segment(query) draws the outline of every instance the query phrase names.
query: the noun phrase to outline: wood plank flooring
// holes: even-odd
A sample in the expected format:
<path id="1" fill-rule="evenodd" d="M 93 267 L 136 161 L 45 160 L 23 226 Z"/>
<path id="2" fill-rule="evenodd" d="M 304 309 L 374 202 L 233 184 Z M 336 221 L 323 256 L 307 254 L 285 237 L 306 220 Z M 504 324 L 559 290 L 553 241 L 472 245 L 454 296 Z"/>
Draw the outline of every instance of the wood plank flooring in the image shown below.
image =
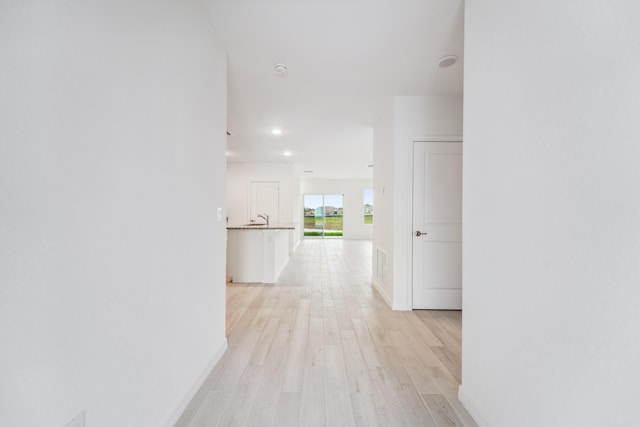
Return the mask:
<path id="1" fill-rule="evenodd" d="M 430 311 L 392 312 L 371 286 L 371 241 L 323 240 L 303 240 L 277 283 L 272 285 L 231 283 L 227 287 L 227 331 L 229 348 L 178 422 L 177 427 L 234 426 L 477 426 L 457 398 L 457 388 L 460 383 L 461 345 L 461 313 L 454 311 Z"/>

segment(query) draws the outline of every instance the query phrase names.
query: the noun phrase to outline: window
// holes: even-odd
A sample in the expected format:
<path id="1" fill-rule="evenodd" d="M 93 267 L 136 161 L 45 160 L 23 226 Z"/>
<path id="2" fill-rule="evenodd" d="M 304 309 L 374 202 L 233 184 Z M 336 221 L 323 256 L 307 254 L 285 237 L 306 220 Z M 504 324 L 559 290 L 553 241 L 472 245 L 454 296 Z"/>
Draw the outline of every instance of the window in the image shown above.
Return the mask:
<path id="1" fill-rule="evenodd" d="M 364 191 L 364 224 L 373 224 L 373 190 L 368 189 Z"/>
<path id="2" fill-rule="evenodd" d="M 343 195 L 321 195 L 304 195 L 304 237 L 343 237 Z"/>

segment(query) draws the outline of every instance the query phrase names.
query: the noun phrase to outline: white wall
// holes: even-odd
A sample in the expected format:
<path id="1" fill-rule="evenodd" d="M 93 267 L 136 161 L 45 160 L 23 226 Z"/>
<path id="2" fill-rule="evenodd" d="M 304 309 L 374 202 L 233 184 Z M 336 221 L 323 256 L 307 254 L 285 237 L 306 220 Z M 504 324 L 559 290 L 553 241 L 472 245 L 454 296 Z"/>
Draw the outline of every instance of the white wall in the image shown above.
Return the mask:
<path id="1" fill-rule="evenodd" d="M 392 301 L 392 307 L 397 310 L 411 310 L 411 286 L 412 186 L 412 172 L 413 138 L 442 136 L 451 137 L 462 135 L 462 96 L 400 96 L 394 98 L 394 104 L 380 120 L 374 131 L 374 185 L 378 193 L 385 186 L 385 195 L 381 198 L 382 220 L 374 223 L 374 229 L 392 229 L 392 234 L 374 231 L 374 248 L 379 247 L 387 252 L 389 265 L 389 282 L 381 289 L 388 292 L 385 296 L 388 301 Z M 389 153 L 388 146 L 391 129 L 393 129 L 393 152 Z M 390 246 L 389 236 L 394 240 Z M 389 115 L 393 117 L 391 126 Z"/>
<path id="2" fill-rule="evenodd" d="M 200 3 L 168 0 L 91 2 L 61 1 L 51 2 L 2 1 L 0 9 L 0 237 L 0 426 L 62 426 L 85 409 L 88 426 L 160 426 L 169 421 L 205 370 L 225 347 L 225 222 L 215 223 L 216 209 L 225 205 L 226 60 L 224 51 Z"/>
<path id="3" fill-rule="evenodd" d="M 640 417 L 640 339 L 640 171 L 640 129 L 637 116 L 640 109 L 640 58 L 638 54 L 640 3 L 627 1 L 521 2 L 497 0 L 466 3 L 465 38 L 464 270 L 462 399 L 484 426 L 636 426 Z"/>
<path id="4" fill-rule="evenodd" d="M 389 257 L 389 253 L 393 254 L 393 218 L 395 213 L 394 204 L 394 167 L 393 162 L 395 145 L 394 138 L 395 105 L 391 98 L 387 110 L 376 124 L 374 130 L 373 159 L 374 157 L 373 183 L 375 203 L 374 212 L 375 218 L 372 233 L 373 240 L 372 263 L 373 268 L 372 281 L 381 294 L 385 296 L 390 304 L 393 293 L 393 263 Z M 377 248 L 387 253 L 387 260 L 386 269 L 381 269 L 380 273 L 383 277 L 377 278 Z"/>
<path id="5" fill-rule="evenodd" d="M 296 209 L 294 213 L 298 195 L 298 184 L 295 178 L 293 163 L 263 163 L 241 162 L 228 162 L 227 167 L 227 212 L 229 225 L 241 225 L 250 222 L 250 182 L 280 182 L 279 213 L 279 218 L 270 220 L 273 224 L 293 224 L 297 228 L 291 233 L 290 250 L 293 250 L 299 241 L 299 220 Z"/>
<path id="6" fill-rule="evenodd" d="M 235 163 L 229 162 L 227 166 L 227 199 L 229 223 L 235 225 L 244 224 L 250 221 L 250 182 L 280 182 L 279 218 L 271 218 L 272 223 L 294 223 L 293 201 L 294 189 L 294 176 L 293 163 L 253 163 L 241 162 Z"/>
<path id="7" fill-rule="evenodd" d="M 295 230 L 291 233 L 290 250 L 291 254 L 297 247 L 301 240 L 301 235 L 303 226 L 303 222 L 297 214 L 303 210 L 301 192 L 300 188 L 301 184 L 301 172 L 294 166 L 293 191 L 293 214 Z"/>
<path id="8" fill-rule="evenodd" d="M 343 221 L 343 238 L 354 240 L 372 240 L 372 224 L 364 224 L 364 190 L 373 188 L 373 180 L 338 179 L 310 179 L 309 178 L 301 180 L 301 194 L 344 194 Z M 300 224 L 304 221 L 302 207 L 298 213 Z M 375 197 L 374 199 L 374 222 L 375 220 Z"/>

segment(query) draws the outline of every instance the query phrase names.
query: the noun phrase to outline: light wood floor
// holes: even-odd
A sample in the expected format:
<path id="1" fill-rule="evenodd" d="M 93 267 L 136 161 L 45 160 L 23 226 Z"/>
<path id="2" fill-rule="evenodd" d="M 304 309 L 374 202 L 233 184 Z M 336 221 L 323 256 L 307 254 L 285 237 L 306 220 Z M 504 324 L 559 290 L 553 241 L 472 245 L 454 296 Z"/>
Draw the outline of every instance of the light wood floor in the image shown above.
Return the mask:
<path id="1" fill-rule="evenodd" d="M 303 240 L 276 285 L 230 283 L 227 287 L 227 329 L 229 348 L 177 424 L 181 427 L 228 426 L 477 426 L 457 398 L 457 390 L 460 380 L 461 337 L 461 313 L 454 311 L 392 312 L 371 286 L 371 242 L 339 240 Z"/>

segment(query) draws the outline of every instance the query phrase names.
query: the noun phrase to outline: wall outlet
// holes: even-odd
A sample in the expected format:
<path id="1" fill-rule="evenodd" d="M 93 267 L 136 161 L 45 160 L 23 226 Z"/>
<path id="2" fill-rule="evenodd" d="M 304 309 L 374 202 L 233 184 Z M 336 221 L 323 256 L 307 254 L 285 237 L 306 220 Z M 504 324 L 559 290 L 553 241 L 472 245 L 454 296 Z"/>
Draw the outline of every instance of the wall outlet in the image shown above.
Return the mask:
<path id="1" fill-rule="evenodd" d="M 65 425 L 65 427 L 85 427 L 85 420 L 86 418 L 85 411 L 83 411 L 80 413 Z"/>

